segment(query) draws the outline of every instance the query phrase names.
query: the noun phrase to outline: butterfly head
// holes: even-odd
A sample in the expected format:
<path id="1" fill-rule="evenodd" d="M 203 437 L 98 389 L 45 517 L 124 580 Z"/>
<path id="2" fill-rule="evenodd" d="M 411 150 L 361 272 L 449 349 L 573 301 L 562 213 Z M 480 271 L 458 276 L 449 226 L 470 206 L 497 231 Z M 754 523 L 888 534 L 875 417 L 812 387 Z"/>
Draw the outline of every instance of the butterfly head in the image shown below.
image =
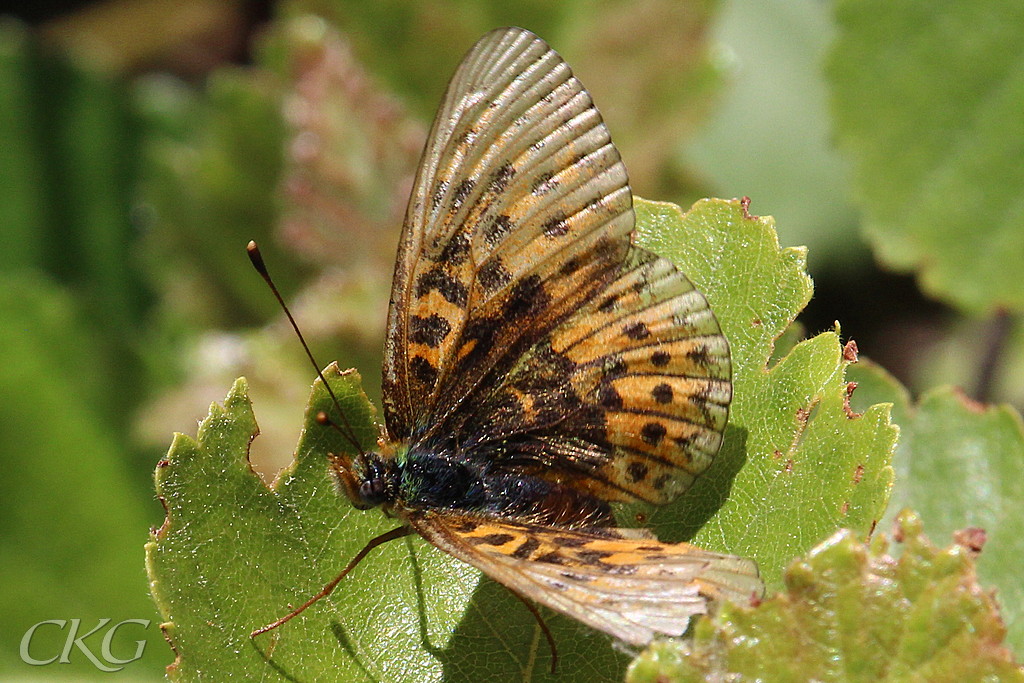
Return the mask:
<path id="1" fill-rule="evenodd" d="M 397 488 L 398 470 L 394 459 L 373 451 L 356 455 L 342 454 L 332 455 L 330 461 L 338 487 L 357 509 L 366 510 L 394 501 Z"/>

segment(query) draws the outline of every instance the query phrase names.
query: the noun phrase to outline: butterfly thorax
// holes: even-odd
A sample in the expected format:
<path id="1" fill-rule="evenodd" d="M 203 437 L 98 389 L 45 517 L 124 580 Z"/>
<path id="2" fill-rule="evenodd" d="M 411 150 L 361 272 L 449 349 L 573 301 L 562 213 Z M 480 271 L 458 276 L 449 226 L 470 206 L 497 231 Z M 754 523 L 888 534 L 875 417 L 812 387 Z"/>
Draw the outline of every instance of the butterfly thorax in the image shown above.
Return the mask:
<path id="1" fill-rule="evenodd" d="M 607 503 L 564 484 L 527 473 L 518 468 L 505 469 L 489 461 L 452 449 L 419 445 L 389 444 L 380 453 L 372 452 L 349 458 L 333 458 L 333 469 L 341 489 L 357 509 L 368 509 L 379 505 L 399 513 L 446 509 L 481 516 L 497 516 L 539 523 L 569 526 L 603 526 L 612 523 L 611 511 Z"/>

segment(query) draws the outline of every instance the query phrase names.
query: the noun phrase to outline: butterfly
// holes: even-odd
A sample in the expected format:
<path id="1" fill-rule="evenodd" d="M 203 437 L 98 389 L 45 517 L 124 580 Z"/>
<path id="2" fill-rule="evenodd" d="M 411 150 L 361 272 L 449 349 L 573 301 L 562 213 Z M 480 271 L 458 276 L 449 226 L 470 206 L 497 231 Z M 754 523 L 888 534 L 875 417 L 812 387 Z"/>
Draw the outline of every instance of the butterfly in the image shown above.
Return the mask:
<path id="1" fill-rule="evenodd" d="M 729 347 L 704 296 L 669 261 L 632 244 L 634 217 L 626 170 L 593 101 L 562 58 L 537 36 L 523 29 L 507 28 L 489 32 L 470 50 L 452 78 L 428 138 L 405 217 L 392 286 L 383 375 L 384 432 L 377 451 L 333 454 L 329 462 L 340 489 L 358 509 L 382 508 L 403 526 L 372 541 L 319 597 L 323 597 L 373 546 L 413 532 L 524 597 L 637 646 L 660 635 L 681 636 L 693 615 L 706 613 L 713 600 L 747 601 L 764 590 L 754 562 L 705 550 L 686 543 L 662 543 L 645 530 L 616 528 L 613 502 L 667 503 L 686 490 L 711 463 L 721 444 L 732 393 Z"/>

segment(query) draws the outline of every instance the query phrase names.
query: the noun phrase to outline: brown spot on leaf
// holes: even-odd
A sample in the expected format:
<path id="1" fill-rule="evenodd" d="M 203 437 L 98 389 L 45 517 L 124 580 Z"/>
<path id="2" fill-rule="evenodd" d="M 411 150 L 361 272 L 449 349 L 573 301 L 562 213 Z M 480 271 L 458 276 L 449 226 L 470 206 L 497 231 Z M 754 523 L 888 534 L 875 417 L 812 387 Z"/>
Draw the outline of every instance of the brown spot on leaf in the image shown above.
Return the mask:
<path id="1" fill-rule="evenodd" d="M 858 464 L 855 469 L 852 481 L 854 485 L 858 484 L 862 481 L 865 469 L 862 464 Z"/>
<path id="2" fill-rule="evenodd" d="M 847 383 L 843 400 L 843 408 L 847 418 L 850 419 L 856 419 L 862 417 L 862 413 L 855 412 L 850 405 L 850 400 L 857 385 L 857 383 L 852 381 Z"/>
<path id="3" fill-rule="evenodd" d="M 957 397 L 965 408 L 971 412 L 980 414 L 986 412 L 986 406 L 985 404 L 974 399 L 965 394 L 962 389 L 956 388 L 955 390 Z"/>
<path id="4" fill-rule="evenodd" d="M 843 349 L 843 356 L 844 360 L 850 363 L 854 363 L 858 361 L 858 348 L 856 342 L 851 338 L 845 345 Z"/>

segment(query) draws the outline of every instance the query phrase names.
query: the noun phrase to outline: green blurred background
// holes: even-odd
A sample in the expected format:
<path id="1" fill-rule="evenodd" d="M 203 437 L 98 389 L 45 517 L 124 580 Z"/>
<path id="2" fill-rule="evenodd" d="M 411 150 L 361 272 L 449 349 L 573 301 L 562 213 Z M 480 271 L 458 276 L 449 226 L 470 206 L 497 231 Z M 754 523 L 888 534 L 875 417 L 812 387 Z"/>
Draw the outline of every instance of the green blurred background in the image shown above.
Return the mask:
<path id="1" fill-rule="evenodd" d="M 885 57 L 886 46 L 920 48 L 913 25 L 879 18 L 870 2 L 679 0 L 528 2 L 298 0 L 278 3 L 232 0 L 110 0 L 6 4 L 0 26 L 0 575 L 0 678 L 86 678 L 102 675 L 78 648 L 64 662 L 33 668 L 22 662 L 18 648 L 28 627 L 47 619 L 81 619 L 81 636 L 100 620 L 150 619 L 151 627 L 126 626 L 112 642 L 115 656 L 129 657 L 142 633 L 149 639 L 144 656 L 116 675 L 155 680 L 172 659 L 147 592 L 142 550 L 149 528 L 163 520 L 150 478 L 174 431 L 190 432 L 236 376 L 247 375 L 263 435 L 254 445 L 254 466 L 269 477 L 290 459 L 312 373 L 268 292 L 243 255 L 247 239 L 256 238 L 320 361 L 359 366 L 375 399 L 387 299 L 399 224 L 427 126 L 452 70 L 477 36 L 499 25 L 531 28 L 561 52 L 594 96 L 625 159 L 637 195 L 688 205 L 700 196 L 750 196 L 752 213 L 776 216 L 782 245 L 807 245 L 817 295 L 800 321 L 809 333 L 843 322 L 842 331 L 916 393 L 938 383 L 960 384 L 973 398 L 1024 404 L 1024 360 L 1016 324 L 1022 285 L 965 287 L 957 277 L 984 279 L 988 263 L 1024 255 L 1019 158 L 1024 132 L 1001 124 L 991 102 L 1021 103 L 1019 78 L 997 78 L 1014 54 L 996 20 L 973 29 L 967 16 L 951 19 L 956 36 L 971 32 L 971 73 L 993 71 L 991 81 L 956 95 L 951 122 L 915 118 L 870 102 L 873 73 L 912 100 L 932 75 Z M 999 128 L 999 139 L 967 136 L 965 158 L 973 156 L 998 181 L 970 195 L 949 190 L 948 156 L 927 177 L 883 173 L 888 161 L 916 159 L 910 140 L 927 135 L 931 123 L 956 135 Z M 878 182 L 929 214 L 927 231 L 900 233 L 899 211 L 885 211 Z M 68 631 L 52 625 L 38 630 L 30 653 L 39 660 L 61 653 Z M 942 201 L 969 204 L 976 212 L 941 234 Z M 861 62 L 844 38 L 876 36 L 879 46 Z M 991 252 L 977 256 L 959 242 L 986 240 L 989 227 L 1002 229 Z M 999 2 L 985 2 L 977 12 L 1016 26 Z M 88 639 L 98 654 L 103 632 Z"/>

